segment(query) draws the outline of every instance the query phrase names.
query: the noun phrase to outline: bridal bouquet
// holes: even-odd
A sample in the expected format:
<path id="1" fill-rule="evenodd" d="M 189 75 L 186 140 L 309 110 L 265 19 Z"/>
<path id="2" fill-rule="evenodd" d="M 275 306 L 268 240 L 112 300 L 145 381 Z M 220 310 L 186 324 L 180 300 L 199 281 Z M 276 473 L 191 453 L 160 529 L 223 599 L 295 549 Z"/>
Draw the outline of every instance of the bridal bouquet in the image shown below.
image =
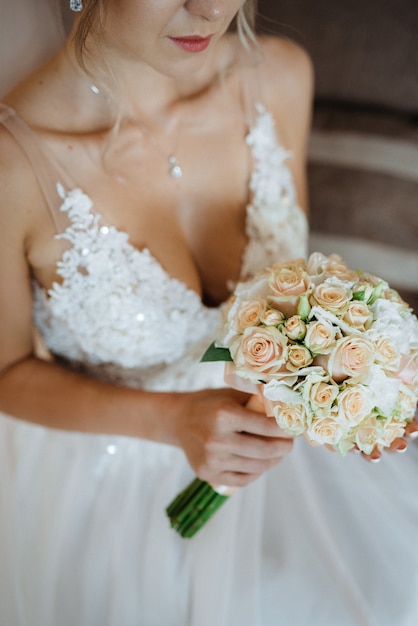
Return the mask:
<path id="1" fill-rule="evenodd" d="M 336 255 L 326 256 L 314 252 L 307 262 L 300 260 L 275 265 L 260 272 L 252 279 L 238 284 L 224 311 L 222 326 L 216 339 L 201 360 L 222 360 L 227 362 L 225 378 L 229 385 L 262 396 L 267 414 L 275 418 L 279 426 L 291 436 L 303 435 L 313 446 L 324 444 L 335 449 L 343 456 L 354 447 L 368 455 L 374 450 L 389 447 L 394 439 L 403 435 L 407 423 L 413 420 L 418 400 L 418 320 L 409 307 L 385 281 L 375 276 L 351 269 Z M 192 536 L 229 496 L 197 479 L 167 509 L 172 525 L 183 536 Z"/>

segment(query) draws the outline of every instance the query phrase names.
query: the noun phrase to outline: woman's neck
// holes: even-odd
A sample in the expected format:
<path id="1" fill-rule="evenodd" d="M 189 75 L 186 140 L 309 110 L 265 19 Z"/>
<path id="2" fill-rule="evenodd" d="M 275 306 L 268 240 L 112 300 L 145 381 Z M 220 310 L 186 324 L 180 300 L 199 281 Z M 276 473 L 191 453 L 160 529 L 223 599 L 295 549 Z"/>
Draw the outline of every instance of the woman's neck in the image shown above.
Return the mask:
<path id="1" fill-rule="evenodd" d="M 88 41 L 88 53 L 85 58 L 85 69 L 81 68 L 76 56 L 71 36 L 64 52 L 74 74 L 76 80 L 87 85 L 94 92 L 100 92 L 118 113 L 131 117 L 162 118 L 170 115 L 183 103 L 192 100 L 209 89 L 234 62 L 236 55 L 236 48 L 230 37 L 224 37 L 213 50 L 199 70 L 190 75 L 177 77 L 163 75 L 152 67 L 140 60 L 134 60 L 93 41 Z"/>

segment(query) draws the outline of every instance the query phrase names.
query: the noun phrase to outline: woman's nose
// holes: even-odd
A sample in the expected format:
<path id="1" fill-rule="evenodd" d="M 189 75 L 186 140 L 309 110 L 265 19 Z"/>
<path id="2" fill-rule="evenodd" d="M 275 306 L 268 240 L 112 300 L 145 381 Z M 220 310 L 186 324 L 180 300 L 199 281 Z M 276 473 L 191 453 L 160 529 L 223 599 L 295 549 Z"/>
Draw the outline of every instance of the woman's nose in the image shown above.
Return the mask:
<path id="1" fill-rule="evenodd" d="M 209 21 L 214 22 L 218 21 L 224 18 L 225 14 L 225 5 L 228 0 L 186 0 L 185 6 L 189 13 L 196 16 L 201 17 Z"/>

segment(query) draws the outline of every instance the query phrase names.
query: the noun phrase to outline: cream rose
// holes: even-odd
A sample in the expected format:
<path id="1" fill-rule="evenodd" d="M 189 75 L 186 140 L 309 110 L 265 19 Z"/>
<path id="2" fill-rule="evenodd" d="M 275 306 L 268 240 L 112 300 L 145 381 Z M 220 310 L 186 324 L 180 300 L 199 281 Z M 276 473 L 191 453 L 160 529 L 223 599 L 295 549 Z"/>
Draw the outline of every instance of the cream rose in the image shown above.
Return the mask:
<path id="1" fill-rule="evenodd" d="M 288 350 L 288 354 L 287 358 L 286 367 L 289 371 L 296 371 L 308 366 L 313 362 L 313 358 L 309 350 L 303 346 L 297 345 L 291 345 Z"/>
<path id="2" fill-rule="evenodd" d="M 342 283 L 327 280 L 315 288 L 310 298 L 310 304 L 313 306 L 317 305 L 328 311 L 337 315 L 342 315 L 347 311 L 352 295 L 351 289 Z"/>
<path id="3" fill-rule="evenodd" d="M 279 427 L 281 428 L 289 434 L 293 436 L 297 436 L 302 434 L 305 432 L 307 425 L 307 416 L 305 408 L 302 404 L 297 404 L 289 405 L 282 403 L 277 403 L 273 409 L 273 414 Z"/>
<path id="4" fill-rule="evenodd" d="M 327 257 L 321 253 L 315 252 L 317 253 L 312 253 L 308 261 L 307 269 L 310 275 L 314 275 L 319 276 L 323 275 L 336 277 L 344 281 L 352 281 L 358 279 L 358 274 L 347 266 L 338 255 L 334 254 Z"/>
<path id="5" fill-rule="evenodd" d="M 350 336 L 338 340 L 329 357 L 328 364 L 328 370 L 335 381 L 340 382 L 350 377 L 357 377 L 366 375 L 374 360 L 375 353 L 373 344 L 365 338 L 357 336 Z"/>
<path id="6" fill-rule="evenodd" d="M 354 301 L 349 304 L 347 311 L 343 317 L 343 321 L 347 323 L 351 327 L 352 327 L 358 330 L 367 330 L 372 323 L 373 319 L 373 315 L 366 303 L 359 301 Z"/>
<path id="7" fill-rule="evenodd" d="M 390 337 L 385 336 L 378 338 L 374 341 L 375 351 L 375 359 L 376 363 L 381 364 L 385 369 L 396 372 L 399 370 L 401 362 L 401 355 L 398 350 L 395 341 Z"/>
<path id="8" fill-rule="evenodd" d="M 270 290 L 269 301 L 276 308 L 283 312 L 286 317 L 290 317 L 296 313 L 300 296 L 310 293 L 311 289 L 311 281 L 309 275 L 303 267 L 298 265 L 289 265 L 285 266 L 276 266 L 271 273 L 269 282 Z"/>
<path id="9" fill-rule="evenodd" d="M 395 439 L 399 437 L 403 437 L 405 430 L 405 426 L 399 422 L 392 420 L 385 420 L 381 422 L 381 426 L 379 435 L 378 440 L 378 444 L 384 447 L 388 447 L 392 444 Z"/>
<path id="10" fill-rule="evenodd" d="M 313 412 L 329 410 L 337 397 L 339 392 L 338 386 L 329 384 L 322 381 L 314 383 L 310 388 L 309 393 L 309 401 Z"/>
<path id="11" fill-rule="evenodd" d="M 276 310 L 271 308 L 267 308 L 260 317 L 260 321 L 267 326 L 277 326 L 285 320 L 285 317 L 282 312 Z"/>
<path id="12" fill-rule="evenodd" d="M 373 395 L 368 388 L 362 385 L 355 384 L 349 385 L 339 394 L 337 399 L 338 409 L 338 422 L 344 427 L 353 427 L 358 425 L 370 414 L 374 407 L 374 399 Z"/>
<path id="13" fill-rule="evenodd" d="M 410 390 L 406 387 L 402 387 L 399 392 L 397 406 L 397 415 L 399 415 L 399 419 L 402 420 L 409 421 L 413 419 L 417 408 L 417 396 Z"/>
<path id="14" fill-rule="evenodd" d="M 274 327 L 250 327 L 246 329 L 241 337 L 234 341 L 230 347 L 230 352 L 238 373 L 244 377 L 254 380 L 270 380 L 272 375 L 278 372 L 286 362 L 288 350 L 287 339 L 279 330 Z"/>
<path id="15" fill-rule="evenodd" d="M 375 417 L 371 417 L 367 420 L 359 427 L 355 433 L 355 442 L 357 446 L 361 451 L 367 455 L 370 455 L 374 448 L 377 446 L 380 432 L 379 424 Z"/>
<path id="16" fill-rule="evenodd" d="M 297 340 L 302 340 L 306 333 L 306 325 L 304 321 L 298 315 L 294 315 L 286 321 L 284 326 L 286 335 L 291 339 L 296 341 Z"/>
<path id="17" fill-rule="evenodd" d="M 261 318 L 266 309 L 266 300 L 253 300 L 251 301 L 247 301 L 241 302 L 236 314 L 236 327 L 241 334 L 247 327 L 256 326 L 261 320 Z"/>
<path id="18" fill-rule="evenodd" d="M 322 417 L 324 418 L 314 419 L 307 430 L 307 435 L 310 440 L 320 445 L 326 444 L 337 445 L 340 439 L 343 437 L 344 433 L 343 429 L 332 417 Z"/>
<path id="19" fill-rule="evenodd" d="M 304 343 L 309 350 L 314 354 L 328 354 L 336 344 L 336 340 L 337 328 L 332 325 L 332 324 L 325 321 L 316 321 L 308 324 Z"/>

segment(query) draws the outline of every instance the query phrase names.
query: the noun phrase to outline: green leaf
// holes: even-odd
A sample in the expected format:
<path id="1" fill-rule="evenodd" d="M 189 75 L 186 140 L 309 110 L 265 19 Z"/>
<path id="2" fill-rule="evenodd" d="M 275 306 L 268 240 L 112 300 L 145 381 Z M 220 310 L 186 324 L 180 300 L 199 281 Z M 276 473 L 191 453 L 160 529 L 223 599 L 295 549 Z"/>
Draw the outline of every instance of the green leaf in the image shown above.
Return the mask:
<path id="1" fill-rule="evenodd" d="M 228 348 L 217 347 L 214 341 L 209 347 L 201 358 L 201 362 L 212 362 L 216 361 L 233 362 L 230 352 Z"/>
<path id="2" fill-rule="evenodd" d="M 363 291 L 357 291 L 353 293 L 353 299 L 357 301 L 364 301 L 365 299 L 365 292 Z"/>

